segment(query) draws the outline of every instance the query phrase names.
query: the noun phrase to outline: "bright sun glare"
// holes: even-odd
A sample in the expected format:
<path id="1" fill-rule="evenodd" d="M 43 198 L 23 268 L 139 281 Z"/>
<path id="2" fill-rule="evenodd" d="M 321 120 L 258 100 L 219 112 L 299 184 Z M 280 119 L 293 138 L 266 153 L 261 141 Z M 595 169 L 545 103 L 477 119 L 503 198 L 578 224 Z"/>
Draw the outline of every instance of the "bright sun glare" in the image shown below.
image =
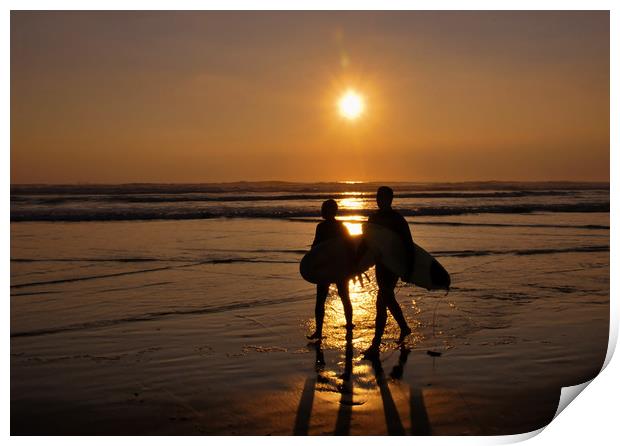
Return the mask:
<path id="1" fill-rule="evenodd" d="M 341 116 L 345 118 L 350 120 L 354 120 L 358 118 L 363 112 L 365 108 L 364 100 L 362 96 L 353 90 L 349 90 L 341 96 L 338 102 L 338 108 Z"/>

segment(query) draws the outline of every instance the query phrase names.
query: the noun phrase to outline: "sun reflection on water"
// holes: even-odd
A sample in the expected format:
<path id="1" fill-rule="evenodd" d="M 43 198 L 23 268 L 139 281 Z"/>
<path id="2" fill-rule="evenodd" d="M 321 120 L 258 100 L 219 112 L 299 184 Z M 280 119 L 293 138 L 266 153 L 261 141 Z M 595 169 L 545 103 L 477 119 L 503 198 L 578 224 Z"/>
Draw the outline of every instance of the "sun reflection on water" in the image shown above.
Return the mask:
<path id="1" fill-rule="evenodd" d="M 357 210 L 364 209 L 365 207 L 364 199 L 360 197 L 349 197 L 345 198 L 342 198 L 337 201 L 339 209 L 352 210 Z"/>
<path id="2" fill-rule="evenodd" d="M 341 198 L 337 200 L 339 210 L 348 212 L 353 211 L 359 211 L 368 207 L 368 203 L 366 202 L 364 197 L 360 196 L 356 191 L 352 193 L 347 193 L 347 198 Z M 367 219 L 362 215 L 347 215 L 338 217 L 338 219 L 344 223 L 350 234 L 354 236 L 362 234 L 362 223 Z"/>
<path id="3" fill-rule="evenodd" d="M 353 236 L 360 235 L 363 233 L 362 227 L 362 223 L 360 222 L 351 221 L 347 221 L 343 219 L 343 222 L 349 233 L 349 234 Z"/>

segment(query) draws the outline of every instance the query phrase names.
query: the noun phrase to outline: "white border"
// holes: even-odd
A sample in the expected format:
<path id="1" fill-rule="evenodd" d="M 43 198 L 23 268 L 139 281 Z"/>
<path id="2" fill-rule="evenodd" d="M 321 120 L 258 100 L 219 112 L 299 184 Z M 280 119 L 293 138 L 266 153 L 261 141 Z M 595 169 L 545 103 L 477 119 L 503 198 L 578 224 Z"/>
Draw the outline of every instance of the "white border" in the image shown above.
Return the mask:
<path id="1" fill-rule="evenodd" d="M 5 62 L 2 72 L 4 113 L 3 125 L 4 131 L 3 169 L 10 184 L 10 19 L 10 10 L 36 10 L 61 9 L 102 10 L 106 9 L 127 10 L 141 9 L 158 10 L 206 9 L 223 10 L 241 9 L 336 10 L 350 9 L 363 10 L 397 10 L 404 9 L 431 10 L 553 10 L 611 10 L 611 123 L 619 123 L 618 115 L 619 91 L 617 87 L 618 59 L 620 52 L 618 9 L 612 1 L 561 1 L 539 0 L 504 1 L 456 1 L 418 2 L 402 0 L 321 0 L 292 2 L 268 0 L 259 1 L 235 0 L 213 2 L 178 0 L 173 2 L 159 0 L 144 2 L 131 0 L 53 1 L 34 1 L 7 1 L 3 21 L 2 57 Z M 530 442 L 537 444 L 553 444 L 560 442 L 568 444 L 599 443 L 610 444 L 610 439 L 618 438 L 615 426 L 617 422 L 615 409 L 618 405 L 620 370 L 617 360 L 610 362 L 618 337 L 618 309 L 614 291 L 614 277 L 619 277 L 617 264 L 610 253 L 611 300 L 610 343 L 604 371 L 588 387 L 588 391 L 579 396 L 579 402 L 570 406 L 539 435 Z M 541 432 L 537 431 L 532 433 L 505 437 L 435 437 L 408 439 L 419 444 L 494 444 L 521 441 Z M 613 178 L 618 169 L 618 126 L 611 125 L 611 232 L 610 239 L 611 253 L 615 253 L 616 239 L 613 232 L 618 196 Z M 10 360 L 10 339 L 8 335 L 2 345 L 5 366 L 2 368 L 3 388 L 2 422 L 7 438 L 10 431 Z M 289 442 L 289 437 L 257 437 L 247 440 L 242 437 L 186 437 L 173 439 L 178 442 L 202 444 L 206 441 L 230 444 L 249 441 L 264 445 Z M 107 444 L 111 439 L 104 437 L 51 437 L 43 440 L 55 444 L 81 444 L 85 441 L 97 445 Z M 3 243 L 6 252 L 10 252 L 10 189 L 7 185 L 7 192 L 3 198 L 5 211 Z M 2 258 L 4 289 L 9 291 L 10 279 L 10 255 Z M 345 440 L 361 445 L 375 446 L 376 437 L 356 437 Z M 29 444 L 40 440 L 36 437 L 11 437 L 10 441 L 16 444 Z M 4 303 L 7 336 L 10 325 L 10 300 L 7 293 Z M 155 445 L 167 445 L 171 440 L 165 437 L 152 437 L 147 440 Z M 317 439 L 299 438 L 294 441 L 304 444 L 314 443 Z M 132 437 L 117 437 L 122 443 L 140 441 Z M 343 439 L 326 439 L 320 441 L 342 443 Z"/>

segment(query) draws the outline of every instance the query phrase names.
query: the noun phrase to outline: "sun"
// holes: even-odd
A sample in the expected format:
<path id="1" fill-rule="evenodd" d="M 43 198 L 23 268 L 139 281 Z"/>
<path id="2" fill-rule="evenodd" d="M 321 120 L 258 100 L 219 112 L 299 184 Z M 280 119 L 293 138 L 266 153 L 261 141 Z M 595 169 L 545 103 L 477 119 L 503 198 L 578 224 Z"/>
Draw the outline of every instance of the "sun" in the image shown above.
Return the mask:
<path id="1" fill-rule="evenodd" d="M 340 98 L 338 102 L 338 109 L 341 116 L 349 120 L 355 120 L 361 116 L 365 109 L 365 105 L 364 98 L 360 94 L 353 90 L 349 88 Z"/>

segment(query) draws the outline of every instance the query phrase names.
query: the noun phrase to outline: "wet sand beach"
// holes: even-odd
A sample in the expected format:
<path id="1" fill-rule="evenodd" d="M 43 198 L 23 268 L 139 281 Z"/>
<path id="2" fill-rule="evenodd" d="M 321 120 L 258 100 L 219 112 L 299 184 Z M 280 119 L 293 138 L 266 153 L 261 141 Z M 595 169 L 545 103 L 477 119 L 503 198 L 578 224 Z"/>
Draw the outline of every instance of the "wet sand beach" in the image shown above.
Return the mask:
<path id="1" fill-rule="evenodd" d="M 350 283 L 356 328 L 350 341 L 346 337 L 341 303 L 333 288 L 327 302 L 325 339 L 319 349 L 304 338 L 313 330 L 314 287 L 300 278 L 297 264 L 313 238 L 315 220 L 232 219 L 81 222 L 13 222 L 11 228 L 11 434 L 181 434 L 348 434 L 481 435 L 522 433 L 545 426 L 555 414 L 561 386 L 573 385 L 595 377 L 606 354 L 609 316 L 609 214 L 593 212 L 408 217 L 415 240 L 435 255 L 453 275 L 453 287 L 448 295 L 399 284 L 397 297 L 413 330 L 402 349 L 397 348 L 398 328 L 390 316 L 379 362 L 365 361 L 360 353 L 372 339 L 376 286 L 372 269 L 366 283 Z"/>

